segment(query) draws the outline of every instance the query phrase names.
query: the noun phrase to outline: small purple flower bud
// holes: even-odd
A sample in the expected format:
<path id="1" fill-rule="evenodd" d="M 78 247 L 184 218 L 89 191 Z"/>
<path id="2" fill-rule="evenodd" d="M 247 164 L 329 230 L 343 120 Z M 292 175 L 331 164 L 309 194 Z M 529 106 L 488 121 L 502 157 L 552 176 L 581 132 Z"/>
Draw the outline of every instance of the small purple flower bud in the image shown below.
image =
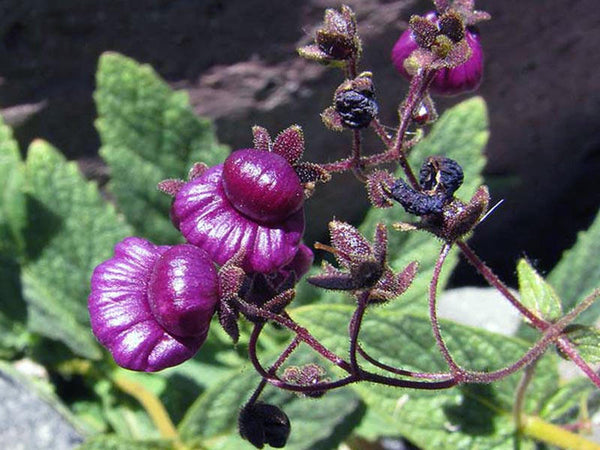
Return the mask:
<path id="1" fill-rule="evenodd" d="M 483 63 L 484 57 L 478 33 L 474 27 L 470 26 L 466 28 L 464 37 L 471 51 L 471 53 L 467 61 L 453 68 L 445 68 L 438 70 L 436 75 L 430 86 L 431 92 L 441 95 L 451 96 L 456 95 L 474 90 L 479 87 L 483 76 Z M 405 66 L 405 62 L 413 52 L 419 48 L 419 46 L 411 30 L 407 29 L 402 34 L 394 46 L 391 55 L 393 64 L 396 69 L 401 75 L 410 80 L 411 76 Z M 425 17 L 439 25 L 439 20 L 434 12 L 430 12 Z"/>
<path id="2" fill-rule="evenodd" d="M 193 356 L 205 341 L 217 298 L 217 276 L 211 261 L 206 252 L 188 245 L 168 246 L 157 246 L 141 238 L 129 237 L 116 245 L 114 257 L 96 267 L 91 280 L 91 291 L 88 301 L 92 330 L 99 342 L 106 346 L 120 366 L 133 370 L 144 371 L 156 371 L 179 364 Z"/>
<path id="3" fill-rule="evenodd" d="M 298 250 L 304 229 L 303 188 L 294 169 L 282 156 L 262 150 L 247 149 L 232 153 L 223 164 L 212 167 L 196 178 L 185 184 L 176 195 L 171 212 L 171 218 L 188 242 L 205 250 L 217 264 L 223 265 L 241 249 L 245 251 L 241 266 L 245 271 L 267 273 L 275 272 L 292 261 Z"/>

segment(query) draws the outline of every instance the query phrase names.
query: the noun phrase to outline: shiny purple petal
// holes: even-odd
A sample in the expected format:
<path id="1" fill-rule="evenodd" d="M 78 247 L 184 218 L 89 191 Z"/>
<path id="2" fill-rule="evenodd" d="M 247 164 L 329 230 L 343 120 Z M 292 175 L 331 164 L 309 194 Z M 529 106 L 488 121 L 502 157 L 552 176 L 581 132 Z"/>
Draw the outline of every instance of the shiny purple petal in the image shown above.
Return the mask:
<path id="1" fill-rule="evenodd" d="M 147 299 L 148 285 L 153 267 L 157 259 L 171 247 L 165 246 L 157 246 L 141 238 L 129 237 L 115 246 L 115 256 L 96 267 L 91 280 L 91 291 L 88 301 L 88 305 L 93 333 L 102 344 L 108 348 L 118 365 L 129 369 L 141 371 L 157 371 L 180 363 L 192 357 L 203 343 L 206 335 L 183 338 L 175 337 L 166 332 L 153 317 Z"/>
<path id="2" fill-rule="evenodd" d="M 280 222 L 269 224 L 260 224 L 236 210 L 226 197 L 222 185 L 223 164 L 211 168 L 198 178 L 187 183 L 179 192 L 174 201 L 171 212 L 174 221 L 188 242 L 204 249 L 216 263 L 222 265 L 241 249 L 246 250 L 242 266 L 245 271 L 267 273 L 274 272 L 291 261 L 297 252 L 304 228 L 304 214 L 302 208 Z"/>

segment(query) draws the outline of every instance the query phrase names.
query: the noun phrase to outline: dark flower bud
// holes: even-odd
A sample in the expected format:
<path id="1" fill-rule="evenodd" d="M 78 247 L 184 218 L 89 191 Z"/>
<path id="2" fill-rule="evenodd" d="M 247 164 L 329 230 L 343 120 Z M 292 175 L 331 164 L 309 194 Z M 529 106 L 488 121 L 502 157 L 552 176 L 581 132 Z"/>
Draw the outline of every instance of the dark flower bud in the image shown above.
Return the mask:
<path id="1" fill-rule="evenodd" d="M 340 115 L 342 124 L 353 129 L 358 129 L 367 127 L 371 121 L 378 113 L 378 105 L 375 99 L 374 89 L 370 72 L 364 72 L 355 79 L 343 83 L 336 91 L 334 98 L 334 103 L 335 111 Z"/>
<path id="2" fill-rule="evenodd" d="M 464 174 L 460 165 L 452 159 L 441 156 L 430 156 L 424 163 L 421 168 L 419 181 L 423 189 L 430 192 L 435 193 L 445 194 L 449 199 L 462 184 L 464 179 Z"/>
<path id="3" fill-rule="evenodd" d="M 441 214 L 444 206 L 447 200 L 446 196 L 442 194 L 429 194 L 417 191 L 411 187 L 401 179 L 397 179 L 390 191 L 390 196 L 401 204 L 408 213 L 419 216 L 433 214 Z"/>
<path id="4" fill-rule="evenodd" d="M 259 402 L 245 405 L 239 415 L 238 422 L 239 432 L 242 438 L 247 440 L 256 447 L 262 449 L 266 443 L 275 448 L 284 448 L 290 433 L 291 427 L 289 419 L 285 413 L 277 406 Z"/>

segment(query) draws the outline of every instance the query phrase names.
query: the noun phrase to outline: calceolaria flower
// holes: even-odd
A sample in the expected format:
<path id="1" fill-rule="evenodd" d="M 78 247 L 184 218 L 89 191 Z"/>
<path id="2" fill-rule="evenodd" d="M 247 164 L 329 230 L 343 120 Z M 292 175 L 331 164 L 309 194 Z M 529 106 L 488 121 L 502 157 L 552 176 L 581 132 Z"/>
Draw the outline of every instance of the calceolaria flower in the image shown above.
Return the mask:
<path id="1" fill-rule="evenodd" d="M 332 247 L 316 243 L 314 247 L 326 250 L 332 253 L 343 270 L 338 269 L 324 261 L 322 267 L 322 274 L 308 278 L 307 281 L 313 285 L 327 289 L 353 291 L 357 293 L 369 290 L 369 303 L 379 303 L 391 300 L 399 296 L 410 286 L 418 268 L 417 262 L 412 262 L 399 274 L 394 273 L 387 263 L 387 230 L 384 224 L 378 224 L 374 234 L 373 244 L 369 243 L 360 233 L 357 229 L 346 223 L 338 221 L 331 221 L 329 225 Z"/>
<path id="2" fill-rule="evenodd" d="M 303 135 L 299 126 L 292 126 L 280 133 L 274 143 L 264 128 L 257 127 L 253 128 L 255 148 L 234 151 L 222 164 L 202 170 L 189 181 L 176 186 L 169 192 L 175 195 L 170 218 L 188 242 L 205 250 L 217 264 L 222 265 L 243 249 L 243 258 L 240 265 L 246 272 L 272 273 L 277 271 L 292 261 L 298 251 L 304 229 L 304 197 L 312 191 L 315 182 L 327 180 L 328 174 L 318 170 L 318 166 L 299 162 L 304 149 Z"/>
<path id="3" fill-rule="evenodd" d="M 440 16 L 435 12 L 429 12 L 423 18 L 416 16 L 411 20 L 410 28 L 404 31 L 394 46 L 391 55 L 393 64 L 397 71 L 407 79 L 411 79 L 417 66 L 437 69 L 437 73 L 430 85 L 430 91 L 435 94 L 451 96 L 475 90 L 481 83 L 483 76 L 483 64 L 484 58 L 478 31 L 475 27 L 470 25 L 465 28 L 459 15 L 453 12 L 447 12 Z"/>
<path id="4" fill-rule="evenodd" d="M 129 369 L 140 371 L 156 371 L 179 364 L 193 356 L 205 341 L 218 300 L 218 282 L 216 269 L 209 255 L 201 249 L 188 244 L 172 246 L 158 246 L 141 238 L 130 237 L 117 244 L 115 248 L 114 257 L 97 266 L 93 273 L 88 305 L 93 333 L 100 342 L 109 349 L 118 365 Z"/>

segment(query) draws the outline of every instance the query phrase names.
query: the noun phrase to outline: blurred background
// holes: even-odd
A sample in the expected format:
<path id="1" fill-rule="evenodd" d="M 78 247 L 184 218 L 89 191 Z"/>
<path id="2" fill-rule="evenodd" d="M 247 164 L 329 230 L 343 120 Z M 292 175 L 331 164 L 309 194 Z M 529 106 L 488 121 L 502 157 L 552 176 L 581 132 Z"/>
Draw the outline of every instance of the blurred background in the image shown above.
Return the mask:
<path id="1" fill-rule="evenodd" d="M 94 76 L 99 55 L 106 50 L 117 51 L 153 66 L 174 88 L 187 90 L 197 113 L 214 119 L 220 140 L 235 149 L 252 145 L 250 127 L 258 123 L 275 133 L 295 122 L 303 126 L 307 144 L 305 159 L 324 163 L 344 156 L 350 146 L 350 135 L 328 132 L 322 125 L 318 114 L 331 103 L 334 88 L 342 81 L 340 73 L 297 58 L 294 48 L 309 42 L 315 25 L 322 19 L 324 7 L 337 7 L 342 3 L 328 0 L 287 1 L 267 0 L 0 0 L 0 113 L 13 128 L 23 149 L 35 137 L 43 137 L 79 163 L 86 176 L 105 184 L 109 174 L 97 155 L 99 140 L 93 125 L 95 111 L 93 102 Z M 494 202 L 504 198 L 504 203 L 478 229 L 471 242 L 474 248 L 504 279 L 514 282 L 514 265 L 519 257 L 528 255 L 542 272 L 549 270 L 575 239 L 577 231 L 589 226 L 600 204 L 600 75 L 600 18 L 595 0 L 479 0 L 476 6 L 491 13 L 494 20 L 479 26 L 486 57 L 485 79 L 479 92 L 488 103 L 491 135 L 487 150 L 488 164 L 485 172 Z M 357 13 L 365 50 L 361 69 L 373 71 L 384 124 L 395 125 L 395 111 L 407 88 L 407 82 L 396 74 L 389 60 L 390 50 L 412 14 L 432 9 L 431 1 L 346 0 Z M 326 223 L 332 216 L 358 224 L 368 207 L 365 191 L 352 177 L 337 176 L 308 203 L 308 242 L 327 239 Z M 454 275 L 453 285 L 482 283 L 464 263 Z M 440 112 L 467 97 L 437 99 Z M 367 140 L 366 151 L 379 149 L 377 140 Z"/>

